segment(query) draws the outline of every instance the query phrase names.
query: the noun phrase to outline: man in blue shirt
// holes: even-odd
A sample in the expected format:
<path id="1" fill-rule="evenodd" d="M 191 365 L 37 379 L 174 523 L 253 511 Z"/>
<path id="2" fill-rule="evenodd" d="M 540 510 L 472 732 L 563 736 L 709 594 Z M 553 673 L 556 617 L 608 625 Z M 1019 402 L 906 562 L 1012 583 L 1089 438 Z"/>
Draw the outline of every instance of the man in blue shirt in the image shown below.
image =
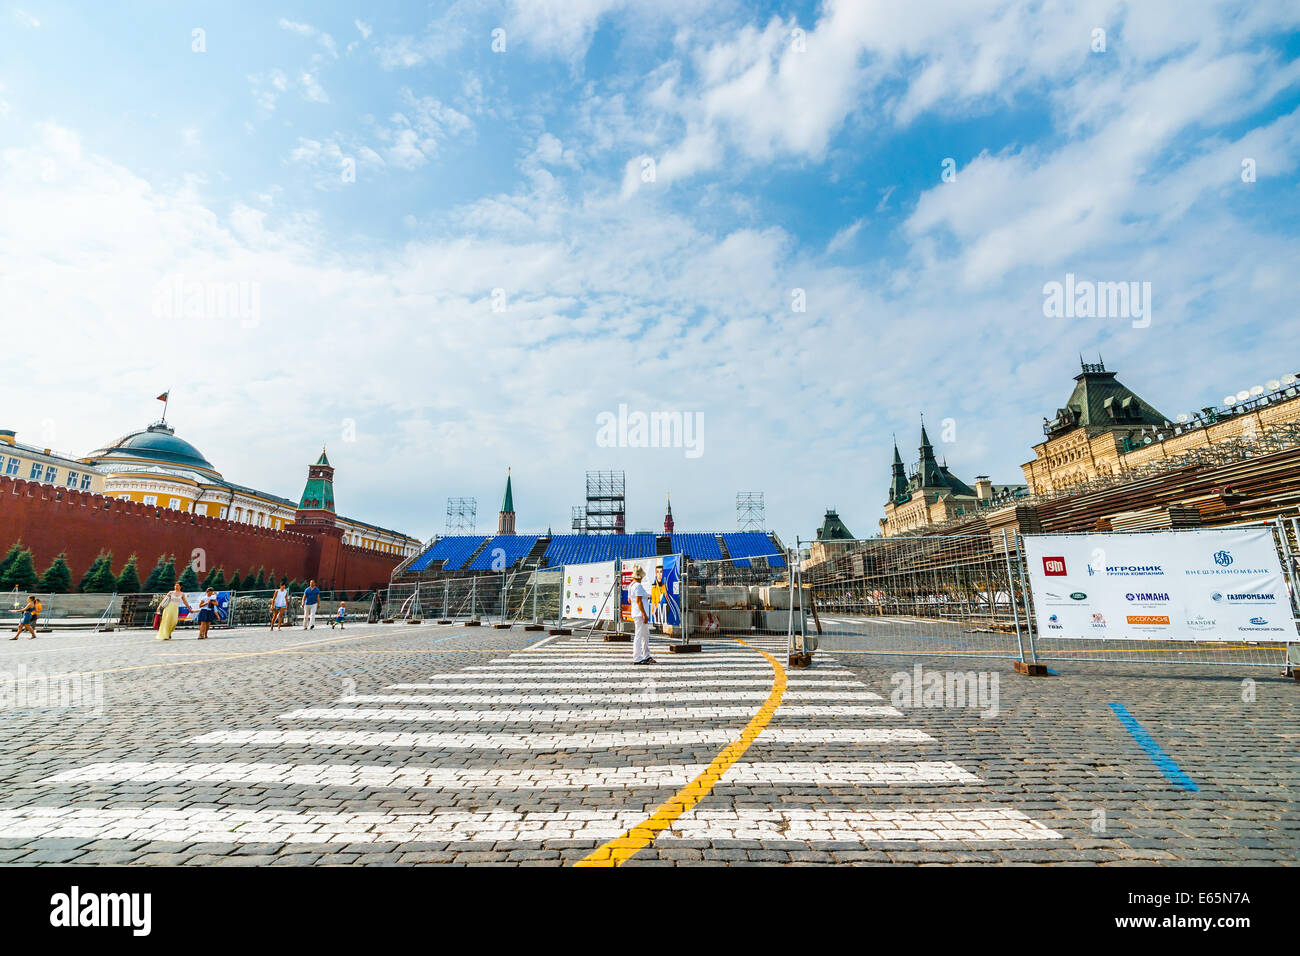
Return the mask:
<path id="1" fill-rule="evenodd" d="M 319 600 L 320 591 L 314 578 L 304 592 L 302 600 L 303 614 L 303 629 L 311 629 L 315 626 L 314 622 Z"/>

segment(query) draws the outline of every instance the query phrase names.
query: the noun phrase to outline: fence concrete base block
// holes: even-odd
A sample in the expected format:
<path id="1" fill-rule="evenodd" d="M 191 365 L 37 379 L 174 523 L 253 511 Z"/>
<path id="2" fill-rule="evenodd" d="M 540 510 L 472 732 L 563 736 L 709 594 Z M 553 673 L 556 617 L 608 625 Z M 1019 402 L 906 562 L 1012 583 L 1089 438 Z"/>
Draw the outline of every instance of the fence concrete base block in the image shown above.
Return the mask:
<path id="1" fill-rule="evenodd" d="M 453 622 L 449 619 L 439 619 L 436 623 L 443 625 L 452 624 Z"/>
<path id="2" fill-rule="evenodd" d="M 524 631 L 541 631 L 545 629 L 544 625 L 538 624 L 529 624 L 524 626 Z"/>
<path id="3" fill-rule="evenodd" d="M 559 627 L 549 628 L 547 633 L 552 636 L 570 636 L 573 631 L 569 628 Z"/>
<path id="4" fill-rule="evenodd" d="M 511 627 L 511 625 L 507 623 L 495 623 L 492 625 L 494 629 L 507 629 Z"/>
<path id="5" fill-rule="evenodd" d="M 805 668 L 811 665 L 813 658 L 812 653 L 796 652 L 789 655 L 788 666 L 796 668 Z"/>
<path id="6" fill-rule="evenodd" d="M 632 643 L 632 636 L 622 634 L 612 633 L 604 636 L 604 642 Z"/>
<path id="7" fill-rule="evenodd" d="M 386 618 L 381 622 L 385 624 L 390 624 L 395 623 L 395 618 Z"/>
<path id="8" fill-rule="evenodd" d="M 669 650 L 673 653 L 698 653 L 702 651 L 702 645 L 697 643 L 685 643 L 681 644 L 669 644 Z"/>
<path id="9" fill-rule="evenodd" d="M 408 618 L 405 623 L 408 624 L 421 624 L 423 619 L 419 618 Z"/>
<path id="10" fill-rule="evenodd" d="M 1016 673 L 1029 676 L 1048 676 L 1048 670 L 1046 665 L 1038 663 L 1029 663 L 1021 661 L 1014 661 L 1013 665 Z"/>
<path id="11" fill-rule="evenodd" d="M 472 620 L 464 622 L 464 626 L 469 627 L 480 627 L 482 624 L 482 622 L 477 620 Z"/>

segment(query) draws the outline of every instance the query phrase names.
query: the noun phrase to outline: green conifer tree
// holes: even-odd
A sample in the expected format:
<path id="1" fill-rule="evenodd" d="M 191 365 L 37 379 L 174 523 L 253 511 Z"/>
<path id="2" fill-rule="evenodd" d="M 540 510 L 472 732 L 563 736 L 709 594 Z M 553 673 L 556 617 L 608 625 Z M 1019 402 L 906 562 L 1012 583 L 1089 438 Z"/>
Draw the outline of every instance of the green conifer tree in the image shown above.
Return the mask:
<path id="1" fill-rule="evenodd" d="M 64 594 L 69 592 L 72 584 L 71 577 L 71 572 L 66 562 L 66 557 L 65 553 L 60 553 L 41 576 L 39 587 L 41 591 L 54 594 Z"/>
<path id="2" fill-rule="evenodd" d="M 116 579 L 112 569 L 112 551 L 103 553 L 101 564 L 88 588 L 88 593 L 110 594 L 116 592 Z"/>
<path id="3" fill-rule="evenodd" d="M 169 584 L 164 585 L 164 574 L 167 562 L 167 555 L 159 555 L 154 567 L 145 580 L 143 587 L 143 591 L 154 593 L 171 589 Z"/>
<path id="4" fill-rule="evenodd" d="M 94 561 L 88 566 L 78 584 L 77 589 L 78 593 L 94 593 L 93 588 L 104 563 L 105 556 L 102 550 Z"/>
<path id="5" fill-rule="evenodd" d="M 187 564 L 179 579 L 182 591 L 189 593 L 200 590 L 200 583 L 192 565 Z"/>
<path id="6" fill-rule="evenodd" d="M 24 548 L 5 573 L 4 578 L 0 580 L 0 589 L 8 591 L 17 586 L 20 593 L 33 593 L 38 590 L 39 580 L 34 565 L 31 553 L 29 549 Z"/>
<path id="7" fill-rule="evenodd" d="M 142 589 L 138 571 L 137 556 L 132 553 L 115 583 L 115 589 L 118 594 L 139 593 Z"/>
<path id="8" fill-rule="evenodd" d="M 21 553 L 23 548 L 20 540 L 13 544 L 5 556 L 0 562 L 0 581 L 5 575 Z"/>

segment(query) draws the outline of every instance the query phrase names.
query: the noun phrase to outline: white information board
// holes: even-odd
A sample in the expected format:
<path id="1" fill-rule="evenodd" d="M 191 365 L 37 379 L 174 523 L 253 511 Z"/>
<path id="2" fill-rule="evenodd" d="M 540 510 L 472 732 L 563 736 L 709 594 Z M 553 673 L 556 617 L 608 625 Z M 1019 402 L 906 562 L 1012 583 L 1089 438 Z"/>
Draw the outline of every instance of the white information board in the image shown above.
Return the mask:
<path id="1" fill-rule="evenodd" d="M 619 608 L 619 594 L 617 590 L 611 591 L 615 583 L 615 561 L 563 566 L 563 615 L 565 619 L 600 620 L 614 621 Z"/>
<path id="2" fill-rule="evenodd" d="M 1270 527 L 1123 534 L 1113 533 L 1025 536 L 1027 568 L 1041 637 L 1074 639 L 1293 642 L 1298 640 L 1291 600 Z"/>

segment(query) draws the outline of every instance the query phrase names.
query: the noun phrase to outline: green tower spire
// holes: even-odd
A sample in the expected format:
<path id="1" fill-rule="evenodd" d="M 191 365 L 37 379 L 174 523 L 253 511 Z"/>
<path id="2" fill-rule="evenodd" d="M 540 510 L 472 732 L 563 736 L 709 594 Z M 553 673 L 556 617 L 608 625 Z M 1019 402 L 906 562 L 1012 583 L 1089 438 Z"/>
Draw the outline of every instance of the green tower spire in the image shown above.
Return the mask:
<path id="1" fill-rule="evenodd" d="M 298 512 L 326 512 L 331 516 L 335 514 L 334 496 L 332 484 L 334 469 L 329 463 L 324 448 L 318 460 L 309 467 L 308 479 L 303 491 L 298 508 Z"/>

